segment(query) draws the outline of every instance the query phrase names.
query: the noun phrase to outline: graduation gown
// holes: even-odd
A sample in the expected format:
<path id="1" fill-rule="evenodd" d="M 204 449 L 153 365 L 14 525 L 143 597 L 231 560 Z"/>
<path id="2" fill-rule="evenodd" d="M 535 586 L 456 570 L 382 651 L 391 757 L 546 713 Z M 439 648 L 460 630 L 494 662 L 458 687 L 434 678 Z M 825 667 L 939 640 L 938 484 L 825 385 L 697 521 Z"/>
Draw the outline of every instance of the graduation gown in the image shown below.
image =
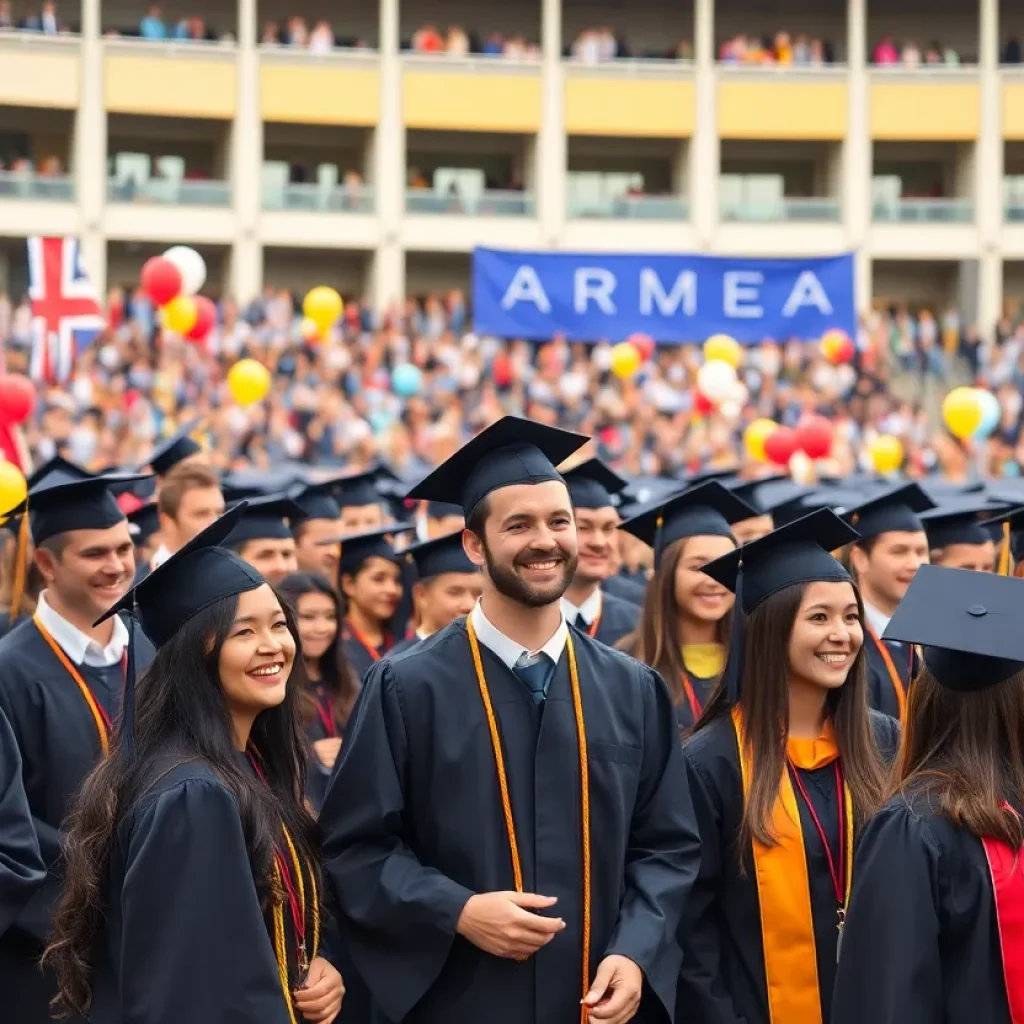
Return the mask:
<path id="1" fill-rule="evenodd" d="M 24 785 L 40 851 L 49 874 L 0 941 L 0 989 L 13 1022 L 31 1024 L 50 1020 L 48 1004 L 56 989 L 51 978 L 38 970 L 37 964 L 50 929 L 51 915 L 61 887 L 59 831 L 81 783 L 103 755 L 98 729 L 85 699 L 31 619 L 22 621 L 0 641 L 0 710 L 7 716 L 21 755 Z M 107 668 L 80 667 L 79 671 L 95 699 L 112 721 L 118 717 L 123 683 L 122 667 L 118 664 Z M 152 648 L 140 629 L 135 629 L 136 665 L 139 673 L 151 662 Z"/>
<path id="2" fill-rule="evenodd" d="M 900 702 L 892 676 L 880 645 L 884 645 L 905 694 L 909 687 L 914 669 L 914 660 L 913 649 L 910 645 L 889 643 L 883 640 L 876 640 L 870 633 L 866 633 L 865 640 L 869 681 L 869 703 L 873 709 L 898 720 L 901 716 Z"/>
<path id="3" fill-rule="evenodd" d="M 348 627 L 343 627 L 342 641 L 348 662 L 357 678 L 362 681 L 371 667 L 382 657 L 391 650 L 390 645 L 385 645 L 380 648 L 373 649 L 369 648 L 360 640 L 352 634 Z"/>
<path id="4" fill-rule="evenodd" d="M 411 649 L 421 642 L 421 638 L 416 634 L 405 638 L 394 645 L 387 653 L 386 657 L 394 657 Z"/>
<path id="5" fill-rule="evenodd" d="M 110 867 L 104 933 L 98 937 L 99 955 L 94 977 L 94 1003 L 90 1024 L 224 1024 L 228 1021 L 291 1024 L 267 922 L 262 910 L 251 869 L 235 797 L 207 763 L 194 759 L 175 765 L 175 758 L 153 770 L 153 783 L 128 818 L 122 822 Z M 295 943 L 289 914 L 285 913 L 286 947 L 294 961 Z M 290 963 L 290 977 L 295 984 L 295 963 Z"/>
<path id="6" fill-rule="evenodd" d="M 743 851 L 744 872 L 740 873 L 735 854 L 744 805 L 743 783 L 736 735 L 731 717 L 721 717 L 686 740 L 683 752 L 702 845 L 700 874 L 688 905 L 680 936 L 684 949 L 675 1021 L 687 1024 L 770 1024 L 765 959 L 758 887 L 750 844 Z M 837 951 L 836 898 L 827 858 L 805 801 L 797 799 L 806 856 L 822 1022 L 829 1022 Z M 797 769 L 833 850 L 838 849 L 839 804 L 833 764 L 811 771 Z M 877 743 L 885 758 L 894 757 L 898 742 L 898 726 L 893 719 L 871 713 Z M 877 1024 L 873 1019 L 864 1017 L 857 1024 Z M 787 1020 L 773 1024 L 797 1024 Z"/>
<path id="7" fill-rule="evenodd" d="M 861 843 L 836 980 L 833 1024 L 1011 1024 L 1003 967 L 999 929 L 989 868 L 982 842 L 931 809 L 926 795 L 908 798 L 901 794 L 893 798 L 866 827 Z M 1007 946 L 1007 952 L 1019 966 L 1022 950 Z"/>
<path id="8" fill-rule="evenodd" d="M 602 593 L 600 613 L 595 634 L 590 632 L 593 624 L 589 627 L 580 622 L 578 626 L 594 638 L 607 645 L 613 647 L 626 636 L 634 631 L 639 623 L 640 613 L 639 606 L 608 593 Z"/>
<path id="9" fill-rule="evenodd" d="M 314 684 L 311 689 L 311 694 L 317 704 L 318 710 L 304 729 L 309 744 L 338 735 L 333 723 L 329 696 L 319 684 Z M 322 763 L 315 752 L 311 750 L 307 775 L 306 795 L 313 809 L 318 813 L 323 801 L 332 771 Z"/>
<path id="10" fill-rule="evenodd" d="M 558 898 L 556 912 L 568 927 L 524 963 L 491 956 L 455 934 L 457 921 L 470 895 L 513 888 L 512 867 L 489 730 L 462 618 L 399 658 L 386 658 L 368 675 L 322 815 L 325 866 L 339 903 L 341 927 L 358 968 L 385 1017 L 396 1024 L 443 1024 L 485 1020 L 490 1024 L 558 1024 L 579 1019 L 581 993 L 581 849 L 578 747 L 566 652 L 562 654 L 543 704 L 537 705 L 523 683 L 483 644 L 481 657 L 503 746 L 525 890 Z M 664 684 L 648 668 L 573 629 L 587 741 L 590 784 L 592 879 L 591 977 L 604 956 L 620 952 L 642 966 L 647 981 L 638 1021 L 671 1021 L 680 956 L 674 932 L 698 865 L 699 849 L 670 699 Z"/>
<path id="11" fill-rule="evenodd" d="M 5 716 L 0 711 L 0 937 L 4 934 L 32 895 L 44 882 L 46 874 L 22 781 L 22 766 L 15 736 Z"/>
<path id="12" fill-rule="evenodd" d="M 606 578 L 601 585 L 601 589 L 608 594 L 635 605 L 642 607 L 644 602 L 646 591 L 646 579 L 638 576 L 619 574 Z"/>

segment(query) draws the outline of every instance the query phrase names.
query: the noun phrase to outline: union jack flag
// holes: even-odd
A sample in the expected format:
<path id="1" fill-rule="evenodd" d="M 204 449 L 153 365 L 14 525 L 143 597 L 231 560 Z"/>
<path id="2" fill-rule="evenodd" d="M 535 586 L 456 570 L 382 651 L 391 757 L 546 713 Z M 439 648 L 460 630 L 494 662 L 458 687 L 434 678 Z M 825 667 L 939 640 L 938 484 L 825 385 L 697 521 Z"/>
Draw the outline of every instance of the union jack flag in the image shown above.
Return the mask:
<path id="1" fill-rule="evenodd" d="M 29 373 L 33 379 L 48 384 L 65 382 L 69 379 L 79 352 L 90 345 L 107 326 L 96 290 L 82 267 L 78 240 L 70 237 L 31 237 L 27 239 L 29 274 L 29 295 L 32 307 L 32 348 Z"/>

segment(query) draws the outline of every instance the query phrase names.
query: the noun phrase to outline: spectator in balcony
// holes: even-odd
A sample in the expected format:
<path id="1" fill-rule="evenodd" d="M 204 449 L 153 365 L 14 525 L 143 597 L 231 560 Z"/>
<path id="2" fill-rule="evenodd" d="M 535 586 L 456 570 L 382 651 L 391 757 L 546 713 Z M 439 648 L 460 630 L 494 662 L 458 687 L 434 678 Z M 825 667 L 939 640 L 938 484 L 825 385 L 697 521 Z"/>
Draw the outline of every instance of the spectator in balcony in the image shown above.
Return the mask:
<path id="1" fill-rule="evenodd" d="M 1020 41 L 1015 37 L 1007 41 L 1002 54 L 1001 63 L 1008 65 L 1017 65 L 1022 63 L 1022 49 Z"/>
<path id="2" fill-rule="evenodd" d="M 146 16 L 142 18 L 139 28 L 139 34 L 141 38 L 151 40 L 165 40 L 169 34 L 162 16 L 162 12 L 160 6 L 151 6 Z"/>
<path id="3" fill-rule="evenodd" d="M 309 48 L 312 53 L 323 54 L 331 53 L 335 45 L 335 38 L 333 30 L 328 22 L 320 19 L 316 24 L 309 38 Z"/>
<path id="4" fill-rule="evenodd" d="M 0 4 L 0 31 L 9 31 L 14 29 L 15 25 L 9 0 L 3 0 Z"/>
<path id="5" fill-rule="evenodd" d="M 448 27 L 445 49 L 449 55 L 457 57 L 465 57 L 469 55 L 471 50 L 469 38 L 465 30 L 458 26 L 453 25 Z"/>
<path id="6" fill-rule="evenodd" d="M 875 48 L 872 59 L 875 65 L 897 65 L 900 61 L 900 55 L 891 36 L 885 35 L 880 41 Z"/>
<path id="7" fill-rule="evenodd" d="M 933 42 L 926 51 L 924 57 L 924 63 L 927 65 L 941 65 L 944 61 L 943 54 L 939 44 Z"/>
<path id="8" fill-rule="evenodd" d="M 261 45 L 279 45 L 281 42 L 281 32 L 278 23 L 274 21 L 268 21 L 264 23 L 261 35 Z"/>
<path id="9" fill-rule="evenodd" d="M 419 53 L 439 53 L 445 50 L 445 40 L 434 25 L 426 25 L 415 33 L 412 40 L 412 49 Z"/>
<path id="10" fill-rule="evenodd" d="M 40 32 L 46 35 L 54 36 L 58 34 L 60 30 L 55 5 L 51 0 L 47 0 L 43 5 L 39 14 L 30 16 L 25 23 L 25 30 Z"/>
<path id="11" fill-rule="evenodd" d="M 492 32 L 482 46 L 481 53 L 488 56 L 501 56 L 504 51 L 504 38 L 500 32 Z"/>
<path id="12" fill-rule="evenodd" d="M 903 44 L 901 55 L 901 63 L 907 67 L 918 68 L 921 64 L 922 60 L 921 51 L 914 41 L 909 41 Z"/>
<path id="13" fill-rule="evenodd" d="M 305 19 L 297 15 L 291 18 L 288 23 L 287 34 L 287 44 L 294 48 L 306 48 L 309 44 L 309 32 Z"/>
<path id="14" fill-rule="evenodd" d="M 678 45 L 675 53 L 676 59 L 687 61 L 692 61 L 694 57 L 693 47 L 691 41 L 683 39 Z"/>
<path id="15" fill-rule="evenodd" d="M 794 61 L 793 48 L 791 44 L 791 40 L 788 32 L 780 31 L 775 36 L 773 50 L 774 63 L 782 65 L 791 65 Z"/>
<path id="16" fill-rule="evenodd" d="M 949 45 L 943 50 L 943 62 L 948 66 L 959 66 L 961 63 L 961 59 L 959 53 Z"/>

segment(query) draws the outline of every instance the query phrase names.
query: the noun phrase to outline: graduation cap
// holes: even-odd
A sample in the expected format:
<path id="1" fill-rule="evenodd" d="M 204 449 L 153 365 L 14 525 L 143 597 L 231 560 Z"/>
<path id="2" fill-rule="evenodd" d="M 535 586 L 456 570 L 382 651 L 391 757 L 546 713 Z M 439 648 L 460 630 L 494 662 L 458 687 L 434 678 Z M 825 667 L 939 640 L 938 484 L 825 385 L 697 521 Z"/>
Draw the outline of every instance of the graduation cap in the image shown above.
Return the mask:
<path id="1" fill-rule="evenodd" d="M 564 480 L 555 467 L 589 442 L 589 437 L 514 416 L 505 416 L 472 439 L 407 493 L 409 498 L 458 502 L 468 517 L 483 498 L 495 490 L 510 486 Z"/>
<path id="2" fill-rule="evenodd" d="M 883 634 L 883 639 L 923 645 L 925 666 L 943 687 L 960 692 L 973 692 L 993 686 L 1010 678 L 1024 667 L 1024 633 L 1021 629 L 1019 610 L 1024 599 L 1024 579 L 923 564 L 918 570 Z"/>
<path id="3" fill-rule="evenodd" d="M 737 612 L 734 616 L 726 683 L 730 701 L 738 699 L 742 670 L 743 620 L 767 598 L 792 585 L 817 581 L 853 582 L 849 572 L 830 552 L 859 539 L 859 534 L 830 509 L 820 509 L 703 566 L 702 571 L 736 595 Z"/>
<path id="4" fill-rule="evenodd" d="M 687 487 L 695 487 L 701 484 L 713 481 L 718 481 L 724 483 L 736 477 L 739 471 L 737 468 L 705 467 L 691 473 L 684 471 L 680 477 Z"/>
<path id="5" fill-rule="evenodd" d="M 135 544 L 140 546 L 158 532 L 160 527 L 159 518 L 159 510 L 156 503 L 148 503 L 127 514 L 130 530 Z"/>
<path id="6" fill-rule="evenodd" d="M 765 501 L 770 499 L 773 487 L 785 483 L 794 484 L 788 474 L 772 474 L 772 475 L 755 479 L 728 478 L 721 481 L 732 493 L 755 509 L 759 515 L 769 514 L 770 508 L 765 505 Z"/>
<path id="7" fill-rule="evenodd" d="M 415 564 L 419 580 L 423 580 L 449 573 L 477 573 L 480 569 L 466 555 L 462 542 L 462 530 L 411 546 L 405 553 L 406 560 Z"/>
<path id="8" fill-rule="evenodd" d="M 982 545 L 994 540 L 991 532 L 980 518 L 983 514 L 995 512 L 1000 507 L 985 499 L 980 500 L 951 502 L 921 513 L 920 518 L 924 526 L 930 548 L 938 549 L 957 544 Z"/>
<path id="9" fill-rule="evenodd" d="M 294 486 L 289 493 L 306 518 L 313 519 L 338 520 L 341 516 L 341 509 L 332 492 L 335 484 L 333 480 L 311 483 L 301 483 Z"/>
<path id="10" fill-rule="evenodd" d="M 413 526 L 392 524 L 388 526 L 364 533 L 344 536 L 320 542 L 320 546 L 331 544 L 340 544 L 339 575 L 351 574 L 368 558 L 379 557 L 397 564 L 401 561 L 401 557 L 393 546 L 390 538 L 395 535 L 412 532 Z"/>
<path id="11" fill-rule="evenodd" d="M 446 518 L 457 516 L 461 518 L 464 514 L 461 506 L 453 503 L 437 501 L 429 501 L 426 505 L 426 515 L 428 519 L 439 520 Z"/>
<path id="12" fill-rule="evenodd" d="M 252 540 L 261 539 L 284 540 L 292 537 L 291 524 L 305 517 L 303 511 L 295 501 L 286 495 L 273 494 L 243 502 L 244 510 L 225 541 L 227 545 L 234 547 Z"/>
<path id="13" fill-rule="evenodd" d="M 140 463 L 139 470 L 149 466 L 157 476 L 164 476 L 178 464 L 194 455 L 201 453 L 203 449 L 190 435 L 195 432 L 202 422 L 203 417 L 196 417 L 187 422 L 171 435 L 154 448 L 145 461 Z"/>
<path id="14" fill-rule="evenodd" d="M 862 540 L 867 540 L 888 532 L 922 532 L 924 528 L 919 515 L 936 507 L 935 503 L 917 483 L 906 483 L 890 488 L 866 501 L 847 509 L 843 514 L 843 518 L 856 529 Z"/>
<path id="15" fill-rule="evenodd" d="M 119 612 L 129 612 L 129 646 L 121 728 L 125 744 L 132 746 L 134 730 L 135 682 L 134 630 L 136 611 L 143 631 L 156 648 L 160 648 L 192 617 L 219 601 L 257 588 L 265 583 L 263 576 L 223 545 L 248 511 L 243 501 L 219 518 L 166 560 L 129 591 L 96 622 L 96 626 Z"/>
<path id="16" fill-rule="evenodd" d="M 563 473 L 563 477 L 568 487 L 573 506 L 577 508 L 594 509 L 610 507 L 616 504 L 615 497 L 627 488 L 627 481 L 609 468 L 598 458 L 592 458 Z"/>
<path id="17" fill-rule="evenodd" d="M 729 525 L 758 515 L 752 507 L 736 496 L 718 481 L 710 481 L 671 497 L 666 501 L 645 510 L 622 524 L 620 528 L 653 548 L 656 570 L 666 548 L 677 541 L 694 536 L 721 536 L 734 539 Z"/>
<path id="18" fill-rule="evenodd" d="M 221 490 L 226 502 L 231 503 L 265 497 L 269 495 L 282 495 L 298 484 L 306 484 L 301 468 L 294 465 L 272 467 L 270 470 L 233 470 L 223 475 L 220 482 Z"/>
<path id="19" fill-rule="evenodd" d="M 332 483 L 332 492 L 341 509 L 381 504 L 386 498 L 378 488 L 379 484 L 387 480 L 398 483 L 398 478 L 387 466 L 379 465 L 368 470 L 334 479 Z"/>
<path id="20" fill-rule="evenodd" d="M 1011 568 L 1011 556 L 1019 559 L 1024 552 L 1024 505 L 1005 511 L 994 517 L 981 521 L 980 526 L 985 529 L 997 531 L 993 538 L 1000 546 L 1000 550 L 997 568 L 998 575 L 1009 575 Z"/>
<path id="21" fill-rule="evenodd" d="M 828 509 L 842 516 L 847 509 L 859 504 L 863 498 L 863 493 L 833 487 L 809 488 L 772 510 L 773 522 L 776 529 L 790 524 L 818 510 Z"/>
<path id="22" fill-rule="evenodd" d="M 32 473 L 26 480 L 29 491 L 43 483 L 62 483 L 85 479 L 95 475 L 61 456 L 57 455 L 50 459 Z"/>

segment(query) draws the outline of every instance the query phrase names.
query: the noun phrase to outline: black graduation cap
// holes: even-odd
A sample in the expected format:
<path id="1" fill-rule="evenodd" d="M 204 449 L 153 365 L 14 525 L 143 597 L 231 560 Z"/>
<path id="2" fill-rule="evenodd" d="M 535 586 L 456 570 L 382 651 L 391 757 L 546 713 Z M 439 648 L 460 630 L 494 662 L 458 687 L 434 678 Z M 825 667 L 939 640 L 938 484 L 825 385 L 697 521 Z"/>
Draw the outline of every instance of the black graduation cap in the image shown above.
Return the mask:
<path id="1" fill-rule="evenodd" d="M 59 455 L 55 455 L 32 473 L 27 479 L 28 491 L 43 483 L 50 483 L 67 482 L 89 478 L 94 474 L 73 463 Z"/>
<path id="2" fill-rule="evenodd" d="M 906 483 L 887 489 L 868 500 L 846 510 L 842 517 L 856 529 L 862 540 L 867 540 L 887 532 L 921 532 L 924 528 L 918 515 L 937 506 L 918 483 Z"/>
<path id="3" fill-rule="evenodd" d="M 1004 681 L 1024 668 L 1024 631 L 1020 627 L 1020 609 L 1024 600 L 1024 579 L 923 564 L 918 570 L 883 634 L 883 639 L 923 645 L 925 665 L 943 687 L 962 692 L 982 690 Z"/>
<path id="4" fill-rule="evenodd" d="M 466 555 L 462 542 L 462 530 L 411 546 L 405 553 L 406 559 L 414 563 L 420 581 L 448 573 L 475 573 L 480 570 Z"/>
<path id="5" fill-rule="evenodd" d="M 429 501 L 426 505 L 426 515 L 428 519 L 438 520 L 456 516 L 463 517 L 464 514 L 461 506 L 453 503 L 437 501 Z"/>
<path id="6" fill-rule="evenodd" d="M 997 570 L 1000 575 L 1008 575 L 1011 569 L 1010 558 L 1019 559 L 1024 553 L 1024 506 L 1019 506 L 1005 511 L 998 515 L 982 521 L 980 525 L 985 529 L 990 531 L 990 536 L 1000 547 L 999 560 Z"/>
<path id="7" fill-rule="evenodd" d="M 368 470 L 337 478 L 332 481 L 332 491 L 341 509 L 381 504 L 386 498 L 377 487 L 386 480 L 397 482 L 398 478 L 387 466 L 379 465 Z"/>
<path id="8" fill-rule="evenodd" d="M 139 470 L 149 466 L 158 476 L 165 476 L 176 465 L 188 458 L 202 451 L 202 447 L 190 435 L 196 431 L 202 422 L 203 417 L 196 417 L 187 422 L 174 433 L 156 446 L 144 462 L 140 463 Z"/>
<path id="9" fill-rule="evenodd" d="M 922 513 L 920 518 L 924 526 L 930 548 L 937 549 L 956 544 L 982 545 L 994 540 L 992 534 L 980 517 L 997 511 L 999 506 L 983 498 L 979 500 L 950 502 Z"/>
<path id="10" fill-rule="evenodd" d="M 370 557 L 380 557 L 392 562 L 399 563 L 401 558 L 392 545 L 391 538 L 396 535 L 411 532 L 413 527 L 406 525 L 392 524 L 385 527 L 364 533 L 344 536 L 320 542 L 320 546 L 328 544 L 340 544 L 339 575 L 350 574 L 363 562 Z"/>
<path id="11" fill-rule="evenodd" d="M 45 480 L 30 491 L 26 499 L 5 514 L 9 516 L 19 515 L 28 509 L 33 542 L 37 545 L 52 537 L 72 530 L 107 529 L 125 520 L 125 516 L 117 503 L 115 495 L 128 486 L 144 478 L 138 475 L 106 475 L 102 476 L 89 476 L 83 479 L 53 482 Z"/>
<path id="12" fill-rule="evenodd" d="M 246 469 L 229 471 L 222 476 L 220 483 L 221 490 L 226 502 L 231 503 L 285 493 L 297 485 L 305 483 L 302 470 L 294 464 L 275 466 L 268 470 L 260 470 Z"/>
<path id="13" fill-rule="evenodd" d="M 158 532 L 160 527 L 159 518 L 159 510 L 156 503 L 151 503 L 141 506 L 127 515 L 133 540 L 136 545 L 141 545 Z"/>
<path id="14" fill-rule="evenodd" d="M 771 494 L 772 488 L 784 482 L 792 483 L 791 478 L 786 474 L 779 473 L 755 479 L 742 479 L 735 477 L 722 480 L 723 484 L 735 495 L 755 509 L 760 514 L 768 514 L 770 510 L 764 503 L 764 499 Z"/>
<path id="15" fill-rule="evenodd" d="M 627 486 L 627 481 L 609 468 L 598 458 L 592 458 L 562 473 L 568 487 L 573 506 L 577 508 L 594 509 L 611 507 L 616 504 L 615 496 L 619 495 Z"/>
<path id="16" fill-rule="evenodd" d="M 255 589 L 264 584 L 264 577 L 223 544 L 248 510 L 243 501 L 202 531 L 132 588 L 93 625 L 98 625 L 115 614 L 129 611 L 129 648 L 121 728 L 126 743 L 130 746 L 133 742 L 135 697 L 134 624 L 136 610 L 143 632 L 157 648 L 165 644 L 190 618 L 218 601 Z"/>
<path id="17" fill-rule="evenodd" d="M 822 509 L 830 509 L 840 516 L 848 509 L 860 503 L 863 498 L 863 493 L 835 487 L 810 488 L 772 510 L 773 522 L 777 529 L 803 518 L 812 512 Z"/>
<path id="18" fill-rule="evenodd" d="M 556 467 L 589 442 L 589 437 L 514 416 L 505 416 L 474 437 L 409 492 L 407 498 L 454 501 L 461 505 L 467 518 L 482 499 L 495 490 L 509 486 L 563 480 Z"/>
<path id="19" fill-rule="evenodd" d="M 704 467 L 691 473 L 683 471 L 679 477 L 687 487 L 695 487 L 703 483 L 714 481 L 725 483 L 735 477 L 740 471 L 736 468 Z"/>
<path id="20" fill-rule="evenodd" d="M 645 510 L 622 524 L 620 528 L 644 542 L 653 549 L 656 569 L 665 549 L 676 541 L 695 536 L 721 536 L 733 539 L 730 524 L 754 517 L 759 513 L 717 481 L 710 481 L 671 497 L 666 501 Z"/>
<path id="21" fill-rule="evenodd" d="M 310 482 L 297 484 L 290 490 L 290 495 L 302 511 L 306 518 L 313 519 L 338 520 L 341 515 L 341 509 L 333 494 L 335 480 L 328 480 L 314 483 Z"/>
<path id="22" fill-rule="evenodd" d="M 274 494 L 244 502 L 245 510 L 224 542 L 233 547 L 252 540 L 261 539 L 272 539 L 279 540 L 292 538 L 291 524 L 305 517 L 304 513 L 297 503 L 286 495 Z"/>

